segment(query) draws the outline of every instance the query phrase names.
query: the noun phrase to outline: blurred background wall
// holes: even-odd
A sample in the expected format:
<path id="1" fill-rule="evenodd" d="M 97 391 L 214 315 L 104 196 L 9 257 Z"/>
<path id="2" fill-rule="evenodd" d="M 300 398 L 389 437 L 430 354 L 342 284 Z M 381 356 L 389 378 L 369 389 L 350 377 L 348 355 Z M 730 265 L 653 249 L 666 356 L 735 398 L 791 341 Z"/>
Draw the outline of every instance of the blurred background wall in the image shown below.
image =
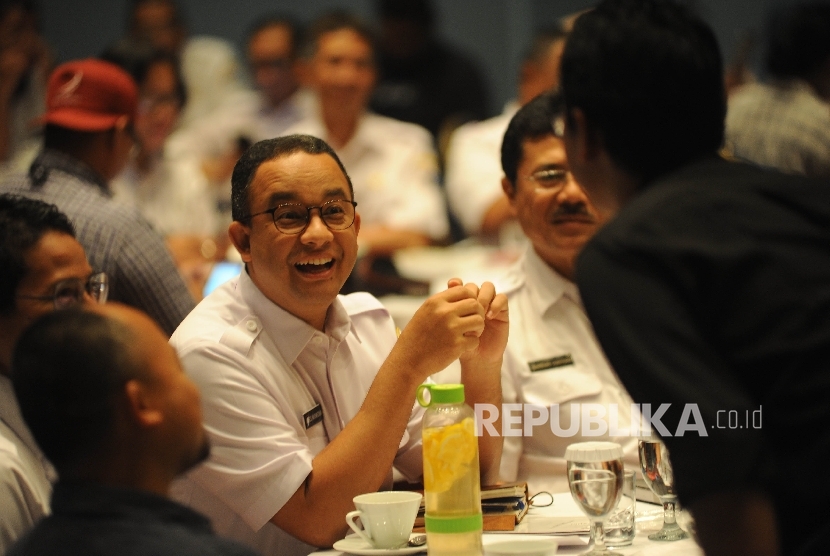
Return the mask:
<path id="1" fill-rule="evenodd" d="M 432 0 L 440 35 L 476 60 L 488 79 L 490 113 L 495 116 L 514 94 L 519 62 L 534 29 L 591 6 L 596 2 L 585 0 Z M 59 61 L 96 55 L 125 32 L 129 0 L 39 0 L 44 19 L 44 33 Z M 347 8 L 371 21 L 375 20 L 373 0 L 196 0 L 178 0 L 184 12 L 190 35 L 216 35 L 235 42 L 241 53 L 246 31 L 251 22 L 263 13 L 278 11 L 292 15 L 302 22 L 308 22 L 323 12 L 335 8 Z M 767 12 L 773 6 L 795 4 L 798 0 L 687 0 L 713 27 L 719 39 L 726 63 L 730 63 L 745 50 L 746 41 L 761 34 Z M 756 45 L 750 56 L 750 66 L 757 71 L 761 45 Z"/>

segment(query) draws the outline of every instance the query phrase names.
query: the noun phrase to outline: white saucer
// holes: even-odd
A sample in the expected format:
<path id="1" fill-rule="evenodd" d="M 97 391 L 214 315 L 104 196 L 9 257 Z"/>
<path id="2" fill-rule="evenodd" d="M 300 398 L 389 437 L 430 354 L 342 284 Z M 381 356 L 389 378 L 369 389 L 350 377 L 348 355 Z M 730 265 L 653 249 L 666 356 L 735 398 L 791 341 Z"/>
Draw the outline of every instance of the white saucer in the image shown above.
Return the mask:
<path id="1" fill-rule="evenodd" d="M 350 535 L 345 538 L 334 543 L 333 548 L 337 550 L 351 554 L 362 556 L 368 556 L 387 555 L 385 556 L 414 554 L 427 551 L 427 545 L 413 547 L 407 546 L 399 548 L 385 549 L 374 548 L 360 537 L 356 535 Z"/>

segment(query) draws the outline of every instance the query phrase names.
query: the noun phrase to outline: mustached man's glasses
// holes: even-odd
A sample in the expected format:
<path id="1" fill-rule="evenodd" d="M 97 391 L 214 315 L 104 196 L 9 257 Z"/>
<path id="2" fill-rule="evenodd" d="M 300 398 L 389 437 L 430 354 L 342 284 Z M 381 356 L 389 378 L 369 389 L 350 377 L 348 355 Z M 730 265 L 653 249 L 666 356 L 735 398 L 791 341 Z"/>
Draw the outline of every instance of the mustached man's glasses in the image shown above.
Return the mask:
<path id="1" fill-rule="evenodd" d="M 91 274 L 88 279 L 74 278 L 63 280 L 54 285 L 53 294 L 44 296 L 22 295 L 15 295 L 19 298 L 53 302 L 55 309 L 59 310 L 68 308 L 82 303 L 85 293 L 98 303 L 105 303 L 108 295 L 109 287 L 107 275 L 103 272 Z"/>
<path id="2" fill-rule="evenodd" d="M 267 214 L 270 214 L 278 231 L 290 235 L 299 234 L 305 230 L 311 218 L 311 211 L 315 209 L 319 210 L 320 218 L 330 230 L 337 231 L 349 228 L 354 223 L 356 202 L 344 200 L 332 200 L 317 206 L 308 206 L 293 203 L 281 204 L 271 209 L 250 215 L 246 218 Z"/>

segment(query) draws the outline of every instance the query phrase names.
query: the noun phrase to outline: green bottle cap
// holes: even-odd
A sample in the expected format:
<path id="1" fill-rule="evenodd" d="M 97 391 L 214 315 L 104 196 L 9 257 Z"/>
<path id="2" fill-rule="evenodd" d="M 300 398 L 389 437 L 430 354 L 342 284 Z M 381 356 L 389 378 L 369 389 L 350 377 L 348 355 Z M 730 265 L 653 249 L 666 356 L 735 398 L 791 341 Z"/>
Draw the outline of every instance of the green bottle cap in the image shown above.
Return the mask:
<path id="1" fill-rule="evenodd" d="M 423 384 L 418 387 L 416 394 L 416 398 L 419 404 L 424 408 L 436 403 L 441 404 L 455 404 L 464 403 L 465 399 L 463 384 Z M 430 396 L 429 400 L 425 399 L 424 394 L 425 390 L 429 390 Z"/>
<path id="2" fill-rule="evenodd" d="M 430 516 L 429 514 L 425 515 L 425 529 L 427 533 L 463 533 L 481 531 L 483 527 L 483 515 L 480 513 L 477 514 L 457 517 L 440 517 Z"/>

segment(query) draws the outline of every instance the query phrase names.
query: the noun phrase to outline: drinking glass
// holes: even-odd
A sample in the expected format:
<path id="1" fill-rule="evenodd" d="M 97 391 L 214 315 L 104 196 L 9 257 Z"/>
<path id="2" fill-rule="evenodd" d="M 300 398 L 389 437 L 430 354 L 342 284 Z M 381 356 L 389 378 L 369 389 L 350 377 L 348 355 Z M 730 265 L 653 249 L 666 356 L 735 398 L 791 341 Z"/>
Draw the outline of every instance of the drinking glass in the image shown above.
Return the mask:
<path id="1" fill-rule="evenodd" d="M 614 555 L 605 547 L 603 523 L 616 507 L 621 495 L 623 480 L 622 448 L 617 444 L 609 442 L 583 442 L 569 445 L 566 452 L 568 479 L 571 494 L 584 513 L 592 520 L 591 534 L 593 546 L 586 556 L 605 556 Z"/>
<path id="2" fill-rule="evenodd" d="M 641 468 L 646 482 L 663 504 L 664 514 L 663 526 L 660 530 L 648 536 L 650 540 L 667 541 L 674 541 L 688 538 L 688 534 L 676 523 L 675 512 L 677 499 L 674 489 L 673 473 L 667 449 L 663 443 L 658 440 L 639 440 L 639 456 Z"/>

